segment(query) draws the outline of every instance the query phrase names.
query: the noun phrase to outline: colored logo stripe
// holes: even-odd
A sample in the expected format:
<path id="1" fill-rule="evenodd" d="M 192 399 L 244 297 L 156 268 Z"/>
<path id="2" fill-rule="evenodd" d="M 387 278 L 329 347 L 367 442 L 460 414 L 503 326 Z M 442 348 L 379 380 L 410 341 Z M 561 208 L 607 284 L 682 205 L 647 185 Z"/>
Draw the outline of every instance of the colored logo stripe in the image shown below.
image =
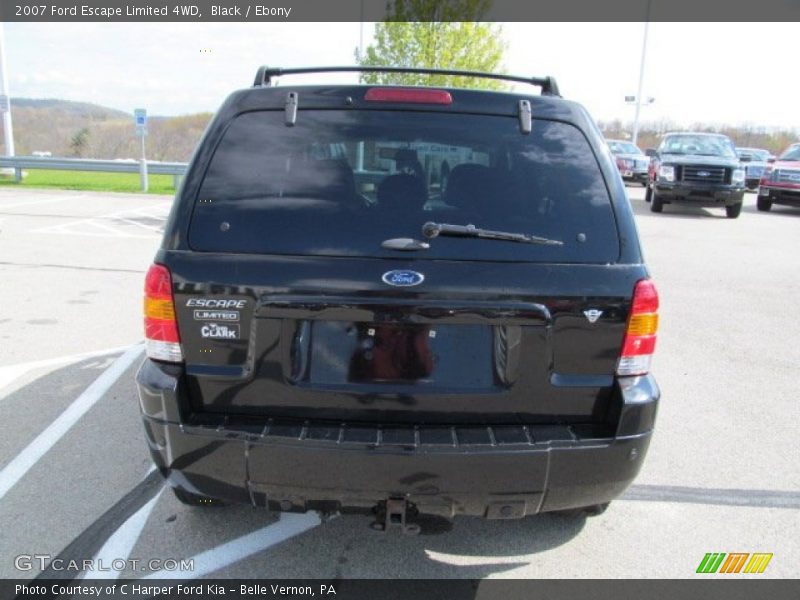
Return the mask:
<path id="1" fill-rule="evenodd" d="M 730 553 L 720 568 L 720 573 L 739 573 L 750 553 Z"/>
<path id="2" fill-rule="evenodd" d="M 725 556 L 725 553 L 706 553 L 696 571 L 698 573 L 716 573 Z"/>
<path id="3" fill-rule="evenodd" d="M 730 553 L 706 553 L 696 570 L 697 573 L 712 574 L 719 572 L 721 574 L 737 574 L 741 572 L 744 566 L 744 573 L 753 574 L 762 574 L 773 557 L 773 553 Z"/>
<path id="4" fill-rule="evenodd" d="M 773 555 L 772 553 L 753 553 L 744 571 L 746 573 L 763 573 L 770 561 Z"/>

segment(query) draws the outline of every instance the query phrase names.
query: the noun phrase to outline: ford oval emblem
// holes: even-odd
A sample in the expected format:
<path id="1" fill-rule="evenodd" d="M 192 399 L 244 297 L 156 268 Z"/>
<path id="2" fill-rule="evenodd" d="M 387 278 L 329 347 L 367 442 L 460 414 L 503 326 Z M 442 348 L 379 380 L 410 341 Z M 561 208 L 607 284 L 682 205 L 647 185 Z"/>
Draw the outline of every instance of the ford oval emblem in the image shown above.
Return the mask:
<path id="1" fill-rule="evenodd" d="M 697 174 L 698 176 L 703 177 L 707 177 L 711 175 L 712 174 L 708 171 L 698 171 Z"/>
<path id="2" fill-rule="evenodd" d="M 382 281 L 388 285 L 404 287 L 420 285 L 424 280 L 424 275 L 418 272 L 409 270 L 393 270 L 383 274 Z"/>

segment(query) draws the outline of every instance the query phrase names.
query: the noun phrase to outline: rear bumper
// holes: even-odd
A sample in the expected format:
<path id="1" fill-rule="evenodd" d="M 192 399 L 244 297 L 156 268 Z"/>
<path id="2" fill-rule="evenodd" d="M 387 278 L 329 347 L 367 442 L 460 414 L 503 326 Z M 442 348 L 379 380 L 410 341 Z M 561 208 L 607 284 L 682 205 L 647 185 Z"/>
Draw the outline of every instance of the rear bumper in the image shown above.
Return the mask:
<path id="1" fill-rule="evenodd" d="M 622 493 L 638 473 L 649 444 L 660 392 L 651 376 L 619 379 L 616 433 L 601 435 L 598 430 L 579 426 L 527 425 L 386 428 L 333 423 L 255 421 L 187 414 L 180 367 L 164 366 L 146 359 L 137 376 L 145 434 L 154 461 L 172 486 L 220 499 L 287 511 L 324 510 L 368 510 L 389 497 L 404 497 L 422 512 L 450 517 L 459 514 L 507 518 L 608 502 Z"/>
<path id="2" fill-rule="evenodd" d="M 765 198 L 774 203 L 792 206 L 800 206 L 800 188 L 786 188 L 761 185 L 759 189 L 759 196 Z"/>
<path id="3" fill-rule="evenodd" d="M 624 181 L 629 182 L 633 182 L 646 183 L 649 179 L 649 175 L 648 170 L 634 170 L 621 172 Z"/>
<path id="4" fill-rule="evenodd" d="M 683 202 L 701 206 L 724 206 L 738 204 L 743 201 L 745 186 L 716 186 L 688 185 L 682 182 L 673 183 L 657 182 L 655 187 L 660 199 L 666 202 Z"/>

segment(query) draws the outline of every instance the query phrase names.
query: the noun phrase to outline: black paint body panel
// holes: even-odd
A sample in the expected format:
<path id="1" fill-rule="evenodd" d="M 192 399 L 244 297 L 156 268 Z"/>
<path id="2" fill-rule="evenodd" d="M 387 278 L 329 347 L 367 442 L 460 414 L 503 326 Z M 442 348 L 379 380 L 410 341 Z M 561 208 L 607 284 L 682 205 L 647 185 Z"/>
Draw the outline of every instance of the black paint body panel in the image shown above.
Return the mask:
<path id="1" fill-rule="evenodd" d="M 426 111 L 516 117 L 520 98 L 530 100 L 534 119 L 560 121 L 578 128 L 596 157 L 613 211 L 619 254 L 615 261 L 578 263 L 475 260 L 431 260 L 408 252 L 387 256 L 319 256 L 193 251 L 188 242 L 192 215 L 209 161 L 232 118 L 251 111 L 282 110 L 287 91 L 298 91 L 302 110 L 376 110 L 363 100 L 362 85 L 250 89 L 231 94 L 209 126 L 191 162 L 167 223 L 163 243 L 155 260 L 170 269 L 184 364 L 172 365 L 146 360 L 137 377 L 146 434 L 154 460 L 173 486 L 202 495 L 285 510 L 368 508 L 390 496 L 404 496 L 427 512 L 492 516 L 509 513 L 515 516 L 608 502 L 622 492 L 638 472 L 649 443 L 660 392 L 651 376 L 619 378 L 615 373 L 636 282 L 648 277 L 622 178 L 597 128 L 582 106 L 557 98 L 452 89 L 454 106 L 425 106 Z M 412 287 L 388 287 L 381 277 L 392 269 L 422 272 L 425 281 Z M 419 110 L 409 106 L 381 103 L 380 110 Z M 586 314 L 602 311 L 595 321 Z"/>

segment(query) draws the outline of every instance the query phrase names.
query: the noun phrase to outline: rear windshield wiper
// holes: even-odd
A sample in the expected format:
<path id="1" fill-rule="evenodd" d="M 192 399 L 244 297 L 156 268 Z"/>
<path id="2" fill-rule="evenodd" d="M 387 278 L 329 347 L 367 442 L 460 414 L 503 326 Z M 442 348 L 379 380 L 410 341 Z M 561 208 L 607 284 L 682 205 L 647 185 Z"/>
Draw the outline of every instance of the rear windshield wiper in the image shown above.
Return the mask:
<path id="1" fill-rule="evenodd" d="M 549 245 L 563 245 L 562 241 L 527 234 L 506 232 L 483 229 L 470 224 L 466 225 L 458 225 L 443 223 L 426 222 L 422 228 L 422 232 L 425 237 L 430 239 L 439 236 L 468 237 L 499 240 L 526 243 Z"/>

